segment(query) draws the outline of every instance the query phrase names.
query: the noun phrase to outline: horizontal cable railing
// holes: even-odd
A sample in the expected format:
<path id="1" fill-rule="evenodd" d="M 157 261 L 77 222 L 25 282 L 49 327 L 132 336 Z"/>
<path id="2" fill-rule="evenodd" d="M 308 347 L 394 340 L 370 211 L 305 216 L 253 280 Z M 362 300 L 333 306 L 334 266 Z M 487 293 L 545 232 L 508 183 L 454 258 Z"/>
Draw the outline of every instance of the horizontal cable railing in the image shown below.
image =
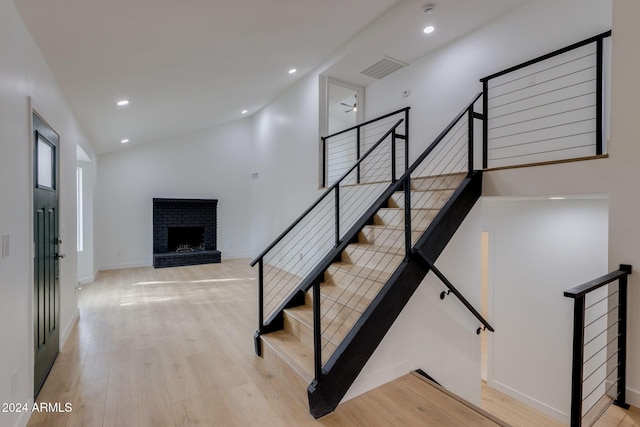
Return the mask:
<path id="1" fill-rule="evenodd" d="M 326 256 L 343 241 L 345 235 L 369 207 L 395 179 L 399 175 L 406 170 L 403 153 L 407 151 L 408 137 L 406 133 L 401 134 L 398 130 L 405 120 L 401 118 L 390 125 L 362 156 L 334 183 L 290 226 L 250 264 L 259 266 L 259 333 L 279 313 L 294 294 L 304 289 L 300 289 L 301 283 Z M 402 168 L 398 171 L 395 166 L 397 157 L 403 158 Z M 364 185 L 349 185 L 356 182 Z"/>
<path id="2" fill-rule="evenodd" d="M 573 346 L 571 410 L 570 418 L 571 426 L 593 425 L 604 413 L 611 404 L 627 408 L 626 399 L 626 342 L 627 320 L 627 278 L 633 269 L 630 265 L 621 265 L 618 270 L 564 292 L 564 296 L 574 300 Z"/>
<path id="3" fill-rule="evenodd" d="M 484 168 L 494 168 L 589 157 L 604 154 L 604 98 L 603 93 L 605 82 L 604 65 L 605 49 L 604 39 L 611 35 L 609 31 L 599 35 L 481 79 L 484 94 Z"/>
<path id="4" fill-rule="evenodd" d="M 348 169 L 360 158 L 363 153 L 367 152 L 390 127 L 400 119 L 404 119 L 397 129 L 398 134 L 406 134 L 406 127 L 408 122 L 409 106 L 400 110 L 395 111 L 358 125 L 321 138 L 323 155 L 322 176 L 322 187 L 330 186 L 343 176 Z M 365 165 L 361 165 L 354 174 L 350 174 L 347 181 L 343 181 L 342 185 L 364 182 L 371 182 L 372 178 L 371 174 L 376 173 L 376 169 L 367 169 Z M 404 171 L 403 166 L 408 164 L 408 152 L 403 144 L 397 147 L 395 166 L 400 173 Z"/>
<path id="5" fill-rule="evenodd" d="M 365 312 L 378 293 L 397 268 L 411 253 L 415 244 L 462 182 L 473 170 L 473 121 L 482 117 L 474 112 L 474 105 L 482 94 L 478 94 L 473 100 L 449 125 L 406 172 L 387 188 L 378 201 L 379 205 L 372 205 L 370 211 L 375 213 L 372 224 L 359 228 L 359 240 L 344 249 L 341 262 L 331 264 L 324 276 L 324 282 L 319 281 L 313 282 L 315 378 L 323 376 L 323 368 L 345 337 Z M 459 293 L 462 302 L 480 321 L 483 328 L 493 329 Z M 347 276 L 349 286 L 334 286 Z"/>

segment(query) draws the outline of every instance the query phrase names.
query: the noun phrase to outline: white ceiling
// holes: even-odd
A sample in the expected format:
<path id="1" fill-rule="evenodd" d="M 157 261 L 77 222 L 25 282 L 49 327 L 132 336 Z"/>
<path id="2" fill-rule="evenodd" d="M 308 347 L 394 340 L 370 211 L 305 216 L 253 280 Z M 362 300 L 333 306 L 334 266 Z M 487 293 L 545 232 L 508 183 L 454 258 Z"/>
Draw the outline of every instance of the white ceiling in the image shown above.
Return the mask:
<path id="1" fill-rule="evenodd" d="M 13 0 L 68 99 L 73 111 L 97 152 L 104 153 L 134 145 L 158 140 L 213 126 L 242 117 L 240 111 L 247 109 L 250 116 L 300 78 L 337 52 L 345 55 L 329 69 L 335 77 L 365 85 L 374 80 L 358 73 L 385 55 L 409 62 L 487 22 L 527 0 L 440 0 L 433 15 L 427 16 L 422 11 L 426 2 L 413 0 L 122 0 Z M 438 27 L 428 39 L 420 30 L 432 19 Z M 116 107 L 116 100 L 130 99 L 127 107 Z M 126 146 L 119 142 L 125 138 L 131 139 Z M 292 67 L 299 72 L 287 74 Z"/>

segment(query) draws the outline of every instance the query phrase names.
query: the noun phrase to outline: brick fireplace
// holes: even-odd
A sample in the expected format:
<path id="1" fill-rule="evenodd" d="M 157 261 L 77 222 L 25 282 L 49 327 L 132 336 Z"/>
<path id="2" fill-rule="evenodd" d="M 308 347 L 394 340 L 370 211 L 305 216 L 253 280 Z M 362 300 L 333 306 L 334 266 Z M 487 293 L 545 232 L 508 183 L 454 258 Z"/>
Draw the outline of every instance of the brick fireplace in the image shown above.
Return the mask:
<path id="1" fill-rule="evenodd" d="M 217 249 L 217 199 L 179 199 L 153 198 L 153 265 L 157 268 L 214 263 L 220 263 L 222 254 Z"/>

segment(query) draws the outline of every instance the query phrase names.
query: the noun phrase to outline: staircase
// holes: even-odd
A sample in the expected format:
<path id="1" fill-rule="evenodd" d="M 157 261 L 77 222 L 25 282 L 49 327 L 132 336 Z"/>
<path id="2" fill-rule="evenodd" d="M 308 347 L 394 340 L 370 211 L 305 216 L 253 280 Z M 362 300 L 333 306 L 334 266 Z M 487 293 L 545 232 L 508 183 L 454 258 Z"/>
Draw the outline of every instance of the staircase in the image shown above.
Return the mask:
<path id="1" fill-rule="evenodd" d="M 301 388 L 291 393 L 303 395 L 306 386 L 310 412 L 316 419 L 334 410 L 382 339 L 428 272 L 435 269 L 433 264 L 481 194 L 482 173 L 473 169 L 473 120 L 480 118 L 473 109 L 479 94 L 451 123 L 412 165 L 398 168 L 397 141 L 405 141 L 403 151 L 408 153 L 408 132 L 401 134 L 396 130 L 408 117 L 397 122 L 309 209 L 251 264 L 259 264 L 260 325 L 256 337 L 256 352 L 268 359 L 280 363 L 279 372 L 290 369 Z M 489 326 L 445 278 L 445 283 L 485 326 Z M 370 178 L 362 183 L 363 175 Z M 356 172 L 358 183 L 353 183 Z"/>

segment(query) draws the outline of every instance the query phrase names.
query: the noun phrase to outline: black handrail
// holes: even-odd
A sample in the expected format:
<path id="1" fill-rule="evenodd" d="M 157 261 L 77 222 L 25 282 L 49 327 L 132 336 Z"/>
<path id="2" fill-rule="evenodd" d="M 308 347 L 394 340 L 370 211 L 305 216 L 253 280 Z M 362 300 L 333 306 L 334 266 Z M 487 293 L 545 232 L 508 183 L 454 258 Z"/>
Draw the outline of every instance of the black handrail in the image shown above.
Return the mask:
<path id="1" fill-rule="evenodd" d="M 356 155 L 355 159 L 359 159 L 361 155 L 361 143 L 362 129 L 366 126 L 401 113 L 404 113 L 405 125 L 408 128 L 410 107 L 406 107 L 383 115 L 332 134 L 327 136 L 321 137 L 322 145 L 322 185 L 324 188 L 327 184 L 327 176 L 329 165 L 329 159 L 327 158 L 328 152 L 328 145 L 331 141 L 332 138 L 354 130 L 356 130 L 355 143 Z M 360 184 L 361 175 L 360 166 L 357 169 L 356 183 Z M 406 159 L 406 163 L 408 166 L 408 149 L 405 155 Z"/>
<path id="2" fill-rule="evenodd" d="M 415 252 L 429 267 L 433 272 L 442 282 L 462 303 L 474 316 L 477 320 L 481 322 L 484 328 L 478 328 L 476 332 L 479 334 L 482 329 L 487 329 L 492 332 L 495 332 L 494 328 L 486 320 L 457 289 L 444 275 L 424 253 L 416 248 Z M 441 295 L 441 299 L 445 299 L 442 293 Z"/>
<path id="3" fill-rule="evenodd" d="M 562 54 L 586 45 L 602 40 L 607 37 L 611 36 L 612 31 L 610 30 L 600 34 L 549 53 L 527 61 L 490 75 L 480 79 L 480 82 L 484 82 L 531 65 Z"/>
<path id="4" fill-rule="evenodd" d="M 627 330 L 627 276 L 632 273 L 632 265 L 621 264 L 619 269 L 610 273 L 565 291 L 563 296 L 574 299 L 572 354 L 571 404 L 570 423 L 571 427 L 578 427 L 582 425 L 583 415 L 583 404 L 586 398 L 583 398 L 583 386 L 585 381 L 583 369 L 585 364 L 584 356 L 585 340 L 585 328 L 590 325 L 585 325 L 585 314 L 587 309 L 611 298 L 609 296 L 587 307 L 586 302 L 586 297 L 589 293 L 617 280 L 618 286 L 618 302 L 617 308 L 618 312 L 617 320 L 611 324 L 607 323 L 607 328 L 601 333 L 605 333 L 617 323 L 618 329 L 616 337 L 605 345 L 603 349 L 617 339 L 617 366 L 605 378 L 605 380 L 617 370 L 617 378 L 604 395 L 608 394 L 610 389 L 617 384 L 617 392 L 613 404 L 628 410 L 629 406 L 626 402 L 626 356 L 627 344 L 626 340 Z M 596 415 L 596 419 L 603 414 L 608 405 Z M 597 404 L 593 404 L 586 412 L 587 415 Z M 596 390 L 595 388 L 587 397 Z"/>
<path id="5" fill-rule="evenodd" d="M 328 139 L 350 131 L 356 129 L 358 129 L 375 122 L 392 116 L 406 111 L 410 110 L 411 107 L 404 107 L 404 108 L 391 112 L 370 120 L 354 126 L 321 138 L 327 140 Z"/>
<path id="6" fill-rule="evenodd" d="M 395 132 L 397 128 L 405 119 L 399 119 L 367 152 L 330 187 L 326 189 L 324 193 L 307 209 L 283 232 L 264 250 L 256 257 L 252 260 L 250 264 L 252 267 L 272 249 L 296 226 L 331 192 L 355 169 L 390 135 Z"/>
<path id="7" fill-rule="evenodd" d="M 582 297 L 591 292 L 599 288 L 617 280 L 623 276 L 630 274 L 632 270 L 621 265 L 620 269 L 607 274 L 570 289 L 564 292 L 564 296 L 570 298 L 574 299 Z"/>

